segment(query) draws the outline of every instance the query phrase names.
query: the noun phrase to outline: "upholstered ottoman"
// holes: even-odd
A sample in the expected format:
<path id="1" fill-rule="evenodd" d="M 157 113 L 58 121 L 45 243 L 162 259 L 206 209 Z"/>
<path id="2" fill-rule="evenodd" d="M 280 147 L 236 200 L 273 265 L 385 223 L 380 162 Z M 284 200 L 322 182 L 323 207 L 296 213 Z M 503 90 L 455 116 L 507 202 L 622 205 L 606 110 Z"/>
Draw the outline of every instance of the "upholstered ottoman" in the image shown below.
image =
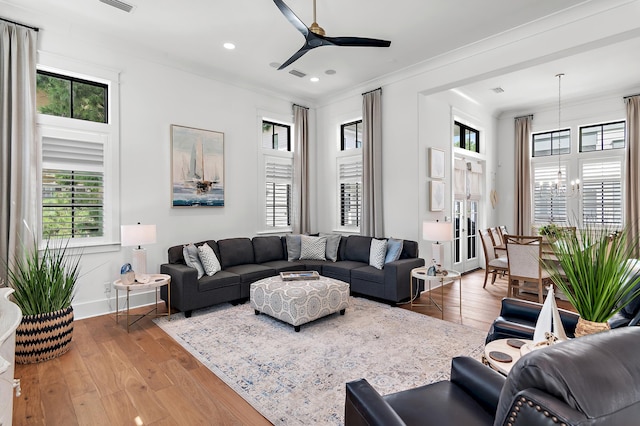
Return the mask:
<path id="1" fill-rule="evenodd" d="M 334 313 L 339 312 L 343 315 L 349 304 L 349 284 L 335 279 L 321 276 L 316 280 L 292 281 L 283 281 L 280 276 L 275 276 L 256 281 L 250 285 L 250 306 L 255 309 L 256 315 L 264 313 L 294 326 L 296 332 L 300 331 L 300 325 Z"/>

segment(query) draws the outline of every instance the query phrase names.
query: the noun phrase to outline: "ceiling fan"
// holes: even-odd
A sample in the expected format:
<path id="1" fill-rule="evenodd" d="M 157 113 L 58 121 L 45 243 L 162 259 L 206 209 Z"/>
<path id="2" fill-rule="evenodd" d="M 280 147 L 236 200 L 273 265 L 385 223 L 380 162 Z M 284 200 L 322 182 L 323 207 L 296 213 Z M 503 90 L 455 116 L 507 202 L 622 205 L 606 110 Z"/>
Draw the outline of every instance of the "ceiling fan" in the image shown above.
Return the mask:
<path id="1" fill-rule="evenodd" d="M 305 37 L 305 44 L 284 63 L 277 70 L 282 70 L 298 59 L 310 50 L 322 46 L 344 46 L 367 47 L 390 47 L 391 41 L 377 39 L 357 37 L 331 37 L 325 36 L 325 32 L 323 28 L 318 25 L 316 21 L 316 0 L 313 0 L 313 23 L 308 28 L 282 0 L 274 0 L 274 2 L 288 21 Z"/>

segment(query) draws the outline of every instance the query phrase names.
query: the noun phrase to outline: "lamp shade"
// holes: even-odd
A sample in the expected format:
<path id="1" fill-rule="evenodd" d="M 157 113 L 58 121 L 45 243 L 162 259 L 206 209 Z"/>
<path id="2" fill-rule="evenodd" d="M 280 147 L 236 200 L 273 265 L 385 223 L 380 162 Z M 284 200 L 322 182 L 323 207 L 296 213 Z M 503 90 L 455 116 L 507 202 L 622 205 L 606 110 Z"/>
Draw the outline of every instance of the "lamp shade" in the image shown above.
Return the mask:
<path id="1" fill-rule="evenodd" d="M 425 221 L 423 224 L 423 239 L 427 241 L 451 241 L 453 238 L 453 222 L 443 222 L 437 221 L 433 222 Z"/>
<path id="2" fill-rule="evenodd" d="M 156 243 L 156 225 L 144 225 L 139 224 L 135 225 L 121 225 L 121 246 L 137 246 Z"/>

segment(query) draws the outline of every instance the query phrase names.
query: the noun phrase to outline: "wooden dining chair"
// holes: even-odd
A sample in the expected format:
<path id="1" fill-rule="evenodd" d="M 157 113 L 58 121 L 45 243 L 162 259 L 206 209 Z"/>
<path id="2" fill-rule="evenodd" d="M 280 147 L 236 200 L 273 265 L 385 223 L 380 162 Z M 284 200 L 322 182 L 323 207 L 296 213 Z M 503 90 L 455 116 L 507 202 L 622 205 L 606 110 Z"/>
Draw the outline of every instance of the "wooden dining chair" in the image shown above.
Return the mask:
<path id="1" fill-rule="evenodd" d="M 500 231 L 499 227 L 493 227 L 489 228 L 491 239 L 493 243 L 493 247 L 496 257 L 506 256 L 506 250 L 502 233 Z"/>
<path id="2" fill-rule="evenodd" d="M 549 273 L 542 268 L 540 260 L 542 255 L 542 237 L 535 236 L 506 235 L 505 239 L 508 261 L 508 297 L 518 297 L 520 289 L 524 289 L 527 283 L 533 283 L 537 284 L 538 302 L 543 304 L 543 289 L 545 283 L 551 281 Z"/>
<path id="3" fill-rule="evenodd" d="M 492 275 L 492 279 L 491 283 L 494 284 L 498 273 L 505 274 L 508 269 L 507 257 L 505 256 L 496 257 L 491 236 L 489 229 L 479 229 L 478 232 L 479 232 L 483 248 L 485 259 L 485 275 L 483 287 L 484 289 L 486 287 L 487 279 L 490 272 Z"/>

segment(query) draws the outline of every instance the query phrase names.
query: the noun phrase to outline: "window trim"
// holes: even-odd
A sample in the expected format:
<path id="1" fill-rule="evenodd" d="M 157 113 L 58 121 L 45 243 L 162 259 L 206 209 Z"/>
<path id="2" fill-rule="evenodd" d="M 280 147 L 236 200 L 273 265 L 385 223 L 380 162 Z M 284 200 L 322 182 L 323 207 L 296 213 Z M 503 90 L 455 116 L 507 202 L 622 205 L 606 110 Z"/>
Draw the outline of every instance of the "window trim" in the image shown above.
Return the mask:
<path id="1" fill-rule="evenodd" d="M 626 120 L 618 120 L 614 121 L 587 125 L 583 125 L 579 126 L 578 131 L 578 148 L 577 152 L 580 153 L 599 152 L 614 151 L 619 149 L 626 150 L 627 144 L 627 131 Z M 600 149 L 596 149 L 592 151 L 582 151 L 583 129 L 590 128 L 600 127 L 601 131 L 604 126 L 623 123 L 623 138 L 624 146 L 620 148 Z"/>
<path id="2" fill-rule="evenodd" d="M 361 128 L 363 124 L 362 118 L 344 123 L 340 125 L 340 151 L 344 152 L 345 151 L 350 151 L 354 149 L 361 149 L 363 146 L 357 147 L 357 134 L 358 124 Z M 345 138 L 344 133 L 345 127 L 352 125 L 356 125 L 356 146 L 353 148 L 345 148 L 345 142 L 344 144 Z M 361 142 L 362 145 L 362 141 Z"/>
<path id="3" fill-rule="evenodd" d="M 460 137 L 459 146 L 452 145 L 453 148 L 461 149 L 466 151 L 480 154 L 481 146 L 481 139 L 480 141 L 481 134 L 480 130 L 472 127 L 461 122 L 460 120 L 454 119 L 453 129 L 456 125 L 460 127 L 461 133 Z M 464 139 L 462 136 L 462 130 L 468 130 L 471 132 L 476 134 L 476 150 L 471 150 L 466 148 Z M 453 143 L 453 137 L 452 140 Z"/>

